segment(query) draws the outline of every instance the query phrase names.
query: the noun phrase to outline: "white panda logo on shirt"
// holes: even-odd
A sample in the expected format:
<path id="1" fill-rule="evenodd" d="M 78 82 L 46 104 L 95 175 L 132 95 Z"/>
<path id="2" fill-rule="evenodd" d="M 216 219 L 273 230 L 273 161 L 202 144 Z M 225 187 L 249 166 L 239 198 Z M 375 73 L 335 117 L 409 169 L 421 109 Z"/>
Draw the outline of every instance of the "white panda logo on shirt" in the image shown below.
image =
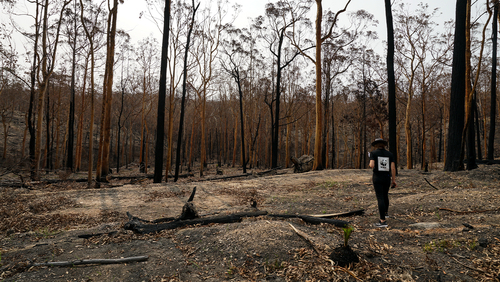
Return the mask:
<path id="1" fill-rule="evenodd" d="M 389 171 L 389 159 L 390 158 L 386 157 L 379 156 L 378 159 L 378 171 L 390 172 Z"/>

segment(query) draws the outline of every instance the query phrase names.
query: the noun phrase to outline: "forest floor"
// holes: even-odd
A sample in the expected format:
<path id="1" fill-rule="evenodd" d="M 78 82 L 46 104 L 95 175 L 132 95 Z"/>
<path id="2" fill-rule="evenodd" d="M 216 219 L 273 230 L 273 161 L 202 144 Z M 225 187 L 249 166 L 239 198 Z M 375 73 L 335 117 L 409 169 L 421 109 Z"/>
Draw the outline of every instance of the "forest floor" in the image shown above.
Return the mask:
<path id="1" fill-rule="evenodd" d="M 4 175 L 0 180 L 0 281 L 357 281 L 500 281 L 500 165 L 480 165 L 480 169 L 450 173 L 436 167 L 429 172 L 401 169 L 397 178 L 398 187 L 390 190 L 389 228 L 374 228 L 378 212 L 369 170 L 328 170 L 294 174 L 292 169 L 283 169 L 259 176 L 254 175 L 226 180 L 206 180 L 215 177 L 215 168 L 210 168 L 204 178 L 197 177 L 183 178 L 176 182 L 154 184 L 135 168 L 123 169 L 101 188 L 90 188 L 76 179 L 86 179 L 86 173 L 58 176 L 66 181 L 29 183 L 29 188 L 9 187 L 14 176 Z M 195 186 L 197 191 L 193 202 L 202 218 L 251 210 L 250 201 L 255 200 L 259 210 L 274 214 L 329 214 L 364 209 L 366 214 L 339 218 L 350 222 L 355 228 L 348 243 L 360 260 L 343 268 L 331 263 L 336 250 L 344 243 L 343 230 L 328 224 L 312 225 L 297 219 L 278 219 L 267 216 L 248 218 L 236 223 L 191 226 L 145 235 L 136 234 L 123 228 L 128 219 L 126 213 L 148 220 L 178 216 Z M 95 264 L 66 267 L 30 265 L 34 263 L 94 259 L 116 259 L 148 255 L 147 261 L 112 264 Z M 77 236 L 84 234 L 113 232 L 85 240 Z M 230 168 L 224 168 L 224 176 L 242 173 Z M 129 178 L 117 176 L 138 176 Z"/>

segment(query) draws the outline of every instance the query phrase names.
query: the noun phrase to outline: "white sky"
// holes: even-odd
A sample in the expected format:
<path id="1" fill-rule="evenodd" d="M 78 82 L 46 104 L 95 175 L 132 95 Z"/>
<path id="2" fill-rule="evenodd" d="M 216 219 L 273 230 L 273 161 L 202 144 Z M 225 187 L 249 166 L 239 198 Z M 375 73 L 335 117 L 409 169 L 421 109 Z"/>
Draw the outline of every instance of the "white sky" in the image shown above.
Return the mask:
<path id="1" fill-rule="evenodd" d="M 158 42 L 161 42 L 161 37 L 155 25 L 145 18 L 139 19 L 140 12 L 145 10 L 145 2 L 142 0 L 125 0 L 125 3 L 119 7 L 118 18 L 118 27 L 128 32 L 132 37 L 135 42 L 151 34 L 158 38 Z M 379 22 L 378 26 L 376 30 L 381 40 L 386 40 L 385 0 L 352 0 L 347 11 L 355 11 L 363 9 L 374 15 Z M 265 5 L 273 1 L 265 0 L 229 0 L 234 3 L 239 3 L 242 7 L 241 12 L 235 24 L 241 27 L 247 27 L 250 22 L 249 18 L 253 18 L 264 14 Z M 439 8 L 441 16 L 434 21 L 441 25 L 447 20 L 455 18 L 455 12 L 456 0 L 397 0 L 396 3 L 404 2 L 410 4 L 415 8 L 419 2 L 428 3 L 430 10 L 434 8 Z M 323 0 L 323 7 L 325 11 L 328 9 L 335 11 L 342 9 L 348 0 Z M 372 46 L 377 50 L 381 46 Z M 315 9 L 312 16 L 315 16 Z M 197 2 L 202 0 L 194 0 Z M 376 44 L 382 44 L 381 42 Z"/>
<path id="2" fill-rule="evenodd" d="M 124 4 L 120 4 L 118 12 L 118 28 L 123 29 L 131 35 L 133 42 L 136 42 L 152 34 L 161 43 L 161 35 L 157 27 L 149 20 L 146 17 L 140 18 L 140 13 L 146 10 L 146 2 L 143 0 L 125 0 Z M 384 0 L 352 0 L 347 11 L 355 11 L 363 9 L 374 15 L 379 22 L 378 26 L 376 29 L 380 40 L 371 47 L 381 53 L 385 47 L 381 41 L 386 39 L 385 4 Z M 253 18 L 264 14 L 265 5 L 271 0 L 228 0 L 233 3 L 238 3 L 242 6 L 241 11 L 235 24 L 242 28 L 248 27 L 250 22 L 249 18 Z M 429 8 L 432 9 L 438 7 L 439 11 L 442 15 L 434 21 L 441 25 L 447 20 L 454 19 L 456 0 L 396 0 L 396 3 L 405 2 L 415 8 L 419 2 L 429 3 Z M 347 0 L 323 0 L 323 6 L 325 11 L 329 9 L 333 11 L 337 11 L 343 8 Z M 27 50 L 23 50 L 26 46 L 26 39 L 20 36 L 13 43 L 19 54 L 24 54 Z M 24 16 L 15 19 L 22 26 L 28 29 L 32 24 L 32 18 Z M 9 16 L 4 9 L 0 14 L 0 23 L 5 23 L 9 21 Z M 30 10 L 27 0 L 23 1 L 18 1 L 18 5 L 26 10 Z M 313 6 L 313 11 L 311 16 L 315 17 L 315 6 Z M 185 1 L 190 2 L 189 0 L 171 0 L 174 1 Z M 202 1 L 208 0 L 195 0 L 195 2 Z"/>

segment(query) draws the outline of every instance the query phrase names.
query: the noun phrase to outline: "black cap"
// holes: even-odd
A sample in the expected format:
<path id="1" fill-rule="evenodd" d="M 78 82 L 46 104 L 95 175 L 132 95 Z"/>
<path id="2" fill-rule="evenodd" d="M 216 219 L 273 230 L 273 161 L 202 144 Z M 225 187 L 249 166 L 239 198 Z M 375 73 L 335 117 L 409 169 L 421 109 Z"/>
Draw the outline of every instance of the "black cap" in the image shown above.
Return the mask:
<path id="1" fill-rule="evenodd" d="M 381 138 L 378 138 L 374 140 L 371 144 L 373 146 L 375 146 L 380 143 L 384 144 L 384 146 L 387 146 L 388 142 Z"/>

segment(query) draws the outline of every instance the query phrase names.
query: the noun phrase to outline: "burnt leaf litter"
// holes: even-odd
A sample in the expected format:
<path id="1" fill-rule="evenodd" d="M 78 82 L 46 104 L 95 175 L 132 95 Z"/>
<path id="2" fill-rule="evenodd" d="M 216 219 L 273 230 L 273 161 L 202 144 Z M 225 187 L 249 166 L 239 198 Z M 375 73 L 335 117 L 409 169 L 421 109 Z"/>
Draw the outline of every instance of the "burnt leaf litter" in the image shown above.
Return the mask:
<path id="1" fill-rule="evenodd" d="M 0 181 L 0 280 L 5 281 L 384 281 L 500 281 L 500 165 L 480 165 L 479 169 L 449 173 L 436 166 L 428 172 L 401 169 L 397 179 L 398 187 L 390 190 L 390 215 L 388 228 L 374 228 L 373 223 L 377 221 L 377 208 L 369 170 L 328 170 L 294 174 L 292 169 L 282 169 L 272 174 L 256 174 L 225 180 L 216 180 L 216 169 L 208 169 L 205 176 L 210 182 L 195 176 L 183 178 L 179 182 L 156 184 L 135 169 L 121 170 L 119 176 L 98 188 L 87 188 L 87 184 L 76 180 L 85 177 L 85 173 L 68 175 L 58 181 L 35 182 L 24 185 L 7 185 L 15 181 L 4 175 Z M 364 209 L 365 214 L 339 218 L 349 222 L 354 229 L 345 247 L 343 229 L 328 224 L 309 224 L 298 218 L 277 218 L 266 215 L 250 218 L 234 223 L 189 226 L 143 235 L 122 228 L 128 221 L 127 212 L 152 221 L 159 218 L 178 217 L 194 186 L 198 189 L 193 204 L 201 217 L 219 216 L 258 210 L 271 214 L 308 215 L 332 214 Z M 110 260 L 128 258 L 147 255 L 146 261 L 106 264 L 75 265 L 70 267 L 34 266 L 35 263 L 80 261 L 93 259 Z M 229 167 L 224 169 L 224 176 L 242 173 Z"/>

